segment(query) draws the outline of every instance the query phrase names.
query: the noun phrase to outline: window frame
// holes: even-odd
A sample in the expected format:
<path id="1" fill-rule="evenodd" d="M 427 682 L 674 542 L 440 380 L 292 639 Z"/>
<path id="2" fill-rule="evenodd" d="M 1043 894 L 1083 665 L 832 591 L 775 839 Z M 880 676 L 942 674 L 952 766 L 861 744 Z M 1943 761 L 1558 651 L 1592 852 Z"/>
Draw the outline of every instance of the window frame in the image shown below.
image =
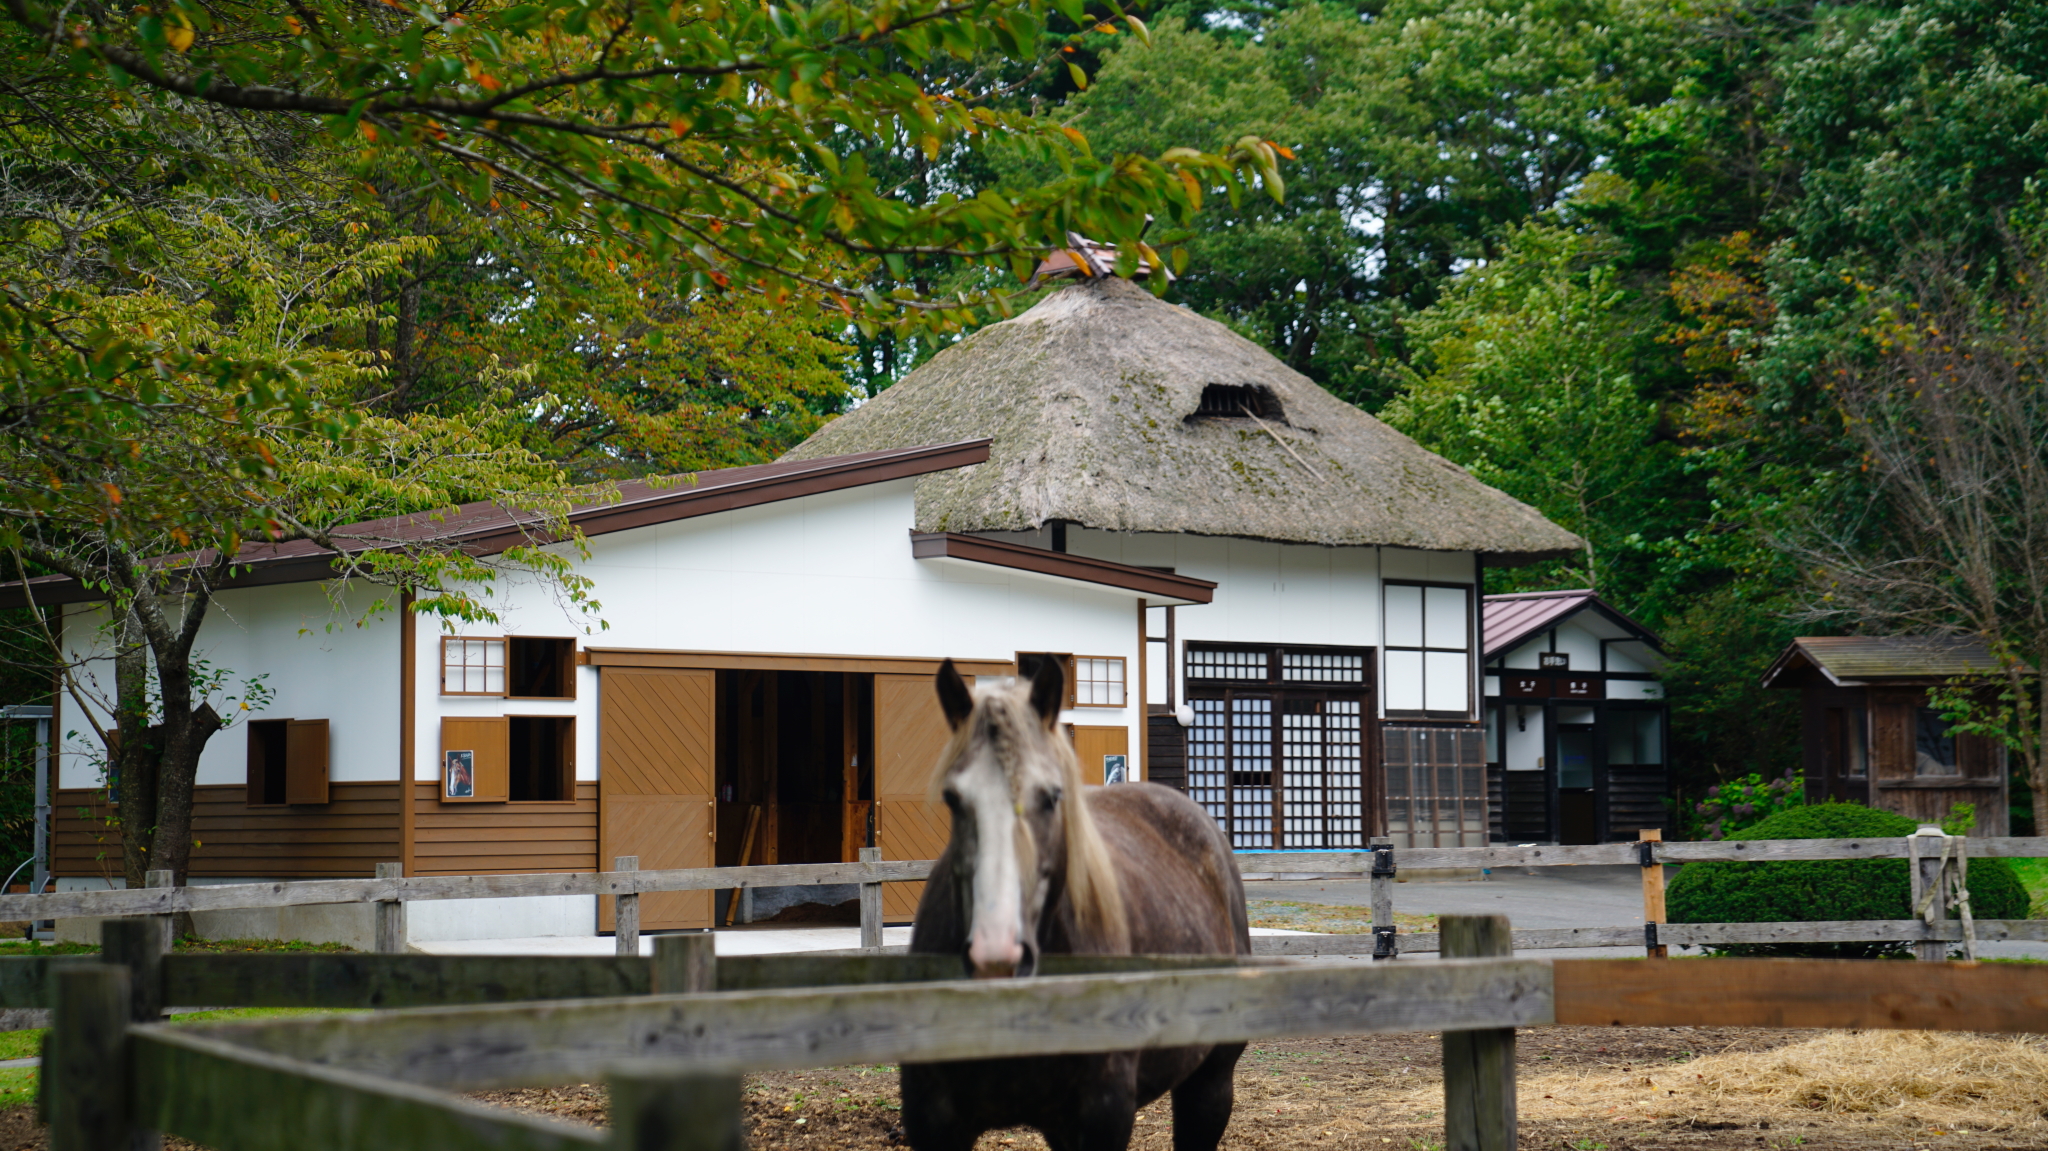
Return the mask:
<path id="1" fill-rule="evenodd" d="M 1479 626 L 1475 612 L 1475 589 L 1473 584 L 1401 579 L 1381 579 L 1381 590 L 1379 695 L 1382 719 L 1472 722 L 1477 719 L 1481 693 L 1476 668 Z M 1427 624 L 1427 589 L 1459 590 L 1465 597 L 1463 617 L 1466 644 L 1462 649 L 1430 645 Z M 1429 708 L 1427 656 L 1431 654 L 1463 654 L 1466 706 L 1463 712 Z M 1423 633 L 1422 647 L 1393 643 L 1387 629 L 1387 590 L 1395 587 L 1412 587 L 1424 590 L 1422 616 L 1418 621 Z M 1389 678 L 1387 659 L 1397 652 L 1423 655 L 1422 702 L 1422 709 L 1395 708 L 1386 705 L 1385 686 Z"/>
<path id="2" fill-rule="evenodd" d="M 1068 706 L 1075 709 L 1120 710 L 1128 707 L 1131 695 L 1128 657 L 1121 656 L 1091 655 L 1076 654 L 1068 657 Z M 1122 700 L 1116 703 L 1082 703 L 1080 699 L 1078 671 L 1083 660 L 1114 661 L 1122 673 L 1116 682 L 1121 690 Z M 1100 683 L 1111 682 L 1090 679 L 1089 683 Z"/>
<path id="3" fill-rule="evenodd" d="M 520 701 L 573 701 L 577 698 L 576 639 L 572 636 L 502 635 L 445 635 L 441 637 L 440 670 L 440 695 L 473 698 L 492 698 Z M 514 665 L 513 645 L 521 642 L 541 642 L 562 644 L 559 670 L 565 693 L 557 695 L 518 695 L 511 691 Z M 448 659 L 450 643 L 498 643 L 501 647 L 499 669 L 502 687 L 499 691 L 477 691 L 451 690 L 449 684 L 450 663 Z M 487 673 L 491 665 L 486 662 L 483 667 Z"/>

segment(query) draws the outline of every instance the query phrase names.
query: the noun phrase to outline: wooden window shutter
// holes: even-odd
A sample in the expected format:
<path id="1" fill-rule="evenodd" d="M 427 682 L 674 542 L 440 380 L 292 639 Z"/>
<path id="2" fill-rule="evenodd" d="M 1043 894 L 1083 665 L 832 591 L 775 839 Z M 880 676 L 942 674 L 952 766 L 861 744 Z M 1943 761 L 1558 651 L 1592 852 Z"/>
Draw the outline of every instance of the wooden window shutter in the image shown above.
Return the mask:
<path id="1" fill-rule="evenodd" d="M 440 778 L 440 794 L 443 802 L 502 802 L 509 798 L 509 720 L 504 717 L 479 718 L 443 718 L 442 723 Z M 451 786 L 451 761 L 460 762 L 468 776 L 468 795 L 456 794 L 461 788 Z M 468 754 L 464 756 L 450 756 L 451 752 Z"/>
<path id="2" fill-rule="evenodd" d="M 285 789 L 285 802 L 289 804 L 325 804 L 329 802 L 329 721 L 325 719 L 294 720 L 286 724 Z"/>

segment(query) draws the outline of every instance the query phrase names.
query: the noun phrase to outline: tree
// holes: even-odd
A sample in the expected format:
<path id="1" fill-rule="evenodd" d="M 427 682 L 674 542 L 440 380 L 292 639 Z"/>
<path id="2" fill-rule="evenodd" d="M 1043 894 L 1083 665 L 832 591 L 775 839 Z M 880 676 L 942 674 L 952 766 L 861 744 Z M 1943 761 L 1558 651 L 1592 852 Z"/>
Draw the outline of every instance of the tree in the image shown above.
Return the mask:
<path id="1" fill-rule="evenodd" d="M 2048 702 L 2041 695 L 2048 661 L 2048 291 L 2039 266 L 2015 252 L 2011 278 L 1981 286 L 1935 256 L 1922 264 L 1912 292 L 1872 292 L 1866 312 L 1871 354 L 1837 360 L 1826 379 L 1846 436 L 1859 450 L 1856 471 L 1831 486 L 1841 502 L 1839 515 L 1814 514 L 1780 542 L 1811 571 L 1808 617 L 1862 629 L 1982 640 L 1998 660 L 2004 721 L 1993 724 L 2022 763 L 2036 814 L 2048 810 Z"/>

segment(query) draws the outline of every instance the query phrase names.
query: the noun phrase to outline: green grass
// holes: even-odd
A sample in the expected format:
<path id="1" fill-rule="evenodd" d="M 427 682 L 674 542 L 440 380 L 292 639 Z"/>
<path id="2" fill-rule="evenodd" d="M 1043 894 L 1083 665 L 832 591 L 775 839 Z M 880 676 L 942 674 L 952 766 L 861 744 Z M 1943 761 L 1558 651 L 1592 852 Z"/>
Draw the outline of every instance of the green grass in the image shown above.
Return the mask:
<path id="1" fill-rule="evenodd" d="M 2048 859 L 2011 859 L 2007 861 L 2027 892 L 2031 902 L 2030 918 L 2048 918 Z"/>
<path id="2" fill-rule="evenodd" d="M 315 943 L 293 940 L 209 940 L 186 937 L 175 942 L 174 952 L 220 953 L 263 952 L 270 953 L 347 953 L 355 950 L 339 943 Z M 97 945 L 71 942 L 57 943 L 40 943 L 17 939 L 0 940 L 0 956 L 97 954 L 100 949 Z"/>

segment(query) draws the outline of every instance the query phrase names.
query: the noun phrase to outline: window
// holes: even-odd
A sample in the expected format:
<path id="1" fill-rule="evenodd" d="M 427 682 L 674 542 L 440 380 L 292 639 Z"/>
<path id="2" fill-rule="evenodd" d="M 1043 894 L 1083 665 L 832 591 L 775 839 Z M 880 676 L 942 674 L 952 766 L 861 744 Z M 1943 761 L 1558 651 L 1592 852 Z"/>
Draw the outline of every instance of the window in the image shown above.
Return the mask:
<path id="1" fill-rule="evenodd" d="M 574 719 L 570 717 L 508 716 L 508 799 L 512 801 L 554 802 L 574 799 Z"/>
<path id="2" fill-rule="evenodd" d="M 443 802 L 572 802 L 575 798 L 574 770 L 575 724 L 572 716 L 511 716 L 507 717 L 443 718 L 440 793 Z"/>
<path id="3" fill-rule="evenodd" d="M 546 637 L 509 637 L 505 638 L 443 637 L 442 694 L 529 698 L 571 699 L 575 697 L 574 639 Z"/>
<path id="4" fill-rule="evenodd" d="M 329 731 L 327 719 L 276 719 L 251 721 L 247 730 L 246 802 L 250 806 L 280 806 L 294 804 L 324 804 L 329 802 Z"/>
<path id="5" fill-rule="evenodd" d="M 1606 762 L 1611 766 L 1654 766 L 1663 764 L 1661 718 L 1659 713 L 1651 711 L 1609 711 L 1604 722 L 1608 739 Z"/>
<path id="6" fill-rule="evenodd" d="M 1190 643 L 1185 655 L 1194 723 L 1187 735 L 1187 794 L 1218 820 L 1236 850 L 1331 850 L 1364 848 L 1367 821 L 1365 717 L 1371 713 L 1370 648 L 1306 648 Z"/>
<path id="7" fill-rule="evenodd" d="M 1916 776 L 1955 776 L 1960 774 L 1954 736 L 1940 712 L 1930 708 L 1918 708 L 1917 714 L 1915 749 L 1916 753 Z"/>
<path id="8" fill-rule="evenodd" d="M 1482 731 L 1470 728 L 1461 729 L 1390 726 L 1383 729 L 1388 833 L 1399 847 L 1484 847 L 1490 836 L 1487 787 Z"/>
<path id="9" fill-rule="evenodd" d="M 1465 719 L 1471 715 L 1470 627 L 1471 607 L 1470 587 L 1388 583 L 1384 589 L 1385 682 L 1384 703 L 1387 716 Z"/>
<path id="10" fill-rule="evenodd" d="M 505 640 L 444 637 L 442 643 L 443 661 L 442 694 L 503 696 L 505 692 Z"/>
<path id="11" fill-rule="evenodd" d="M 1231 417 L 1244 418 L 1247 411 L 1261 419 L 1284 422 L 1284 414 L 1280 404 L 1269 388 L 1253 385 L 1210 384 L 1205 386 L 1197 410 L 1188 418 L 1209 417 Z"/>
<path id="12" fill-rule="evenodd" d="M 1071 695 L 1073 705 L 1077 707 L 1101 707 L 1122 708 L 1126 702 L 1126 660 L 1121 657 L 1100 657 L 1080 656 L 1073 659 L 1072 666 L 1074 676 Z"/>

